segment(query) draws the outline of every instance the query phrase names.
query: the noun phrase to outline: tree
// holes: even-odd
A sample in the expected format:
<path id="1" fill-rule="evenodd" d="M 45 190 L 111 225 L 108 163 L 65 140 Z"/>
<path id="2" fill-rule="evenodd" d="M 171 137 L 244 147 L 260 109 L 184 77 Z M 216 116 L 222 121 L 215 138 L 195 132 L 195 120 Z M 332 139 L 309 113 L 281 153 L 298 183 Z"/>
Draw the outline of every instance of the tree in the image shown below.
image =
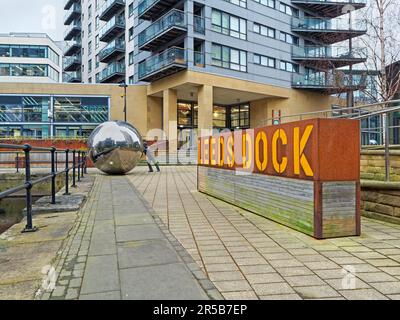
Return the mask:
<path id="1" fill-rule="evenodd" d="M 397 63 L 400 59 L 400 8 L 398 0 L 367 0 L 367 7 L 363 14 L 366 21 L 368 30 L 366 35 L 360 38 L 361 44 L 368 49 L 368 59 L 366 63 L 366 70 L 378 71 L 378 75 L 374 80 L 377 91 L 377 96 L 367 90 L 364 91 L 366 95 L 370 95 L 372 99 L 378 102 L 386 102 L 392 100 L 399 89 L 400 79 L 400 69 Z"/>

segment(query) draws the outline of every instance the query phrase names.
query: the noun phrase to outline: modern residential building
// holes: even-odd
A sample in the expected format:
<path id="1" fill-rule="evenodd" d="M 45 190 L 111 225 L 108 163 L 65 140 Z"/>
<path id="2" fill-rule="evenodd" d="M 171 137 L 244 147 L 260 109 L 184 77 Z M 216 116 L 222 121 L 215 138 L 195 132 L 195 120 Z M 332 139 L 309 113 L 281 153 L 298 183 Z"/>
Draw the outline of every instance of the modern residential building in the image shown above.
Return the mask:
<path id="1" fill-rule="evenodd" d="M 39 33 L 11 33 L 7 34 L 0 34 L 0 82 L 35 82 L 56 83 L 61 82 L 62 68 L 62 51 L 57 43 L 56 43 L 45 34 Z"/>
<path id="2" fill-rule="evenodd" d="M 366 33 L 366 22 L 357 18 L 357 11 L 365 7 L 367 0 L 141 0 L 92 0 L 78 1 L 68 0 L 65 5 L 71 11 L 74 6 L 81 8 L 81 15 L 76 14 L 74 19 L 81 20 L 82 81 L 88 83 L 126 82 L 131 85 L 146 85 L 147 109 L 148 118 L 159 119 L 171 152 L 177 149 L 181 141 L 194 146 L 195 136 L 200 130 L 247 128 L 280 121 L 280 116 L 330 108 L 337 96 L 348 94 L 348 106 L 353 104 L 352 92 L 366 87 L 367 74 L 352 75 L 353 65 L 366 61 L 367 56 L 366 49 L 355 47 L 353 39 Z M 342 71 L 345 66 L 350 72 Z"/>

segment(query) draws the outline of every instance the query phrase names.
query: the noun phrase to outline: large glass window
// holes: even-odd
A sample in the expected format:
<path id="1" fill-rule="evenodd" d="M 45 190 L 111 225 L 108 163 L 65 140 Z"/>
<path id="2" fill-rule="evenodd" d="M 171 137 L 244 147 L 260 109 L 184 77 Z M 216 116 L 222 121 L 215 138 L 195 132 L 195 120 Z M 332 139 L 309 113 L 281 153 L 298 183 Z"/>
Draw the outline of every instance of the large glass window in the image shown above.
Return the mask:
<path id="1" fill-rule="evenodd" d="M 48 97 L 23 96 L 0 96 L 0 122 L 49 122 L 50 98 Z"/>
<path id="2" fill-rule="evenodd" d="M 266 6 L 270 7 L 271 8 L 275 8 L 275 0 L 254 0 L 254 1 Z"/>
<path id="3" fill-rule="evenodd" d="M 227 35 L 245 40 L 247 37 L 247 24 L 246 20 L 229 14 L 218 10 L 213 9 L 212 14 L 212 30 Z"/>
<path id="4" fill-rule="evenodd" d="M 298 37 L 281 31 L 280 34 L 280 40 L 290 44 L 298 45 L 299 43 L 299 39 Z"/>
<path id="5" fill-rule="evenodd" d="M 236 5 L 246 8 L 247 6 L 247 0 L 226 0 L 224 1 L 229 2 Z"/>
<path id="6" fill-rule="evenodd" d="M 226 123 L 227 117 L 227 108 L 223 106 L 214 106 L 213 111 L 213 127 L 220 128 L 225 128 L 227 127 Z"/>
<path id="7" fill-rule="evenodd" d="M 48 65 L 36 64 L 0 64 L 0 76 L 18 76 L 22 77 L 26 76 L 31 77 L 48 77 L 57 82 L 59 81 L 59 72 L 55 70 L 55 69 Z"/>
<path id="8" fill-rule="evenodd" d="M 282 2 L 280 2 L 279 9 L 282 12 L 287 14 L 291 16 L 298 17 L 299 17 L 299 10 L 286 4 Z"/>
<path id="9" fill-rule="evenodd" d="M 271 68 L 275 68 L 276 64 L 276 60 L 273 58 L 262 55 L 256 54 L 254 54 L 254 63 L 257 64 L 264 66 L 271 67 Z"/>
<path id="10" fill-rule="evenodd" d="M 265 36 L 272 38 L 275 38 L 275 33 L 276 33 L 275 29 L 269 27 L 256 23 L 254 23 L 253 30 L 254 32 L 259 34 Z"/>
<path id="11" fill-rule="evenodd" d="M 243 105 L 239 105 L 231 107 L 231 111 L 230 115 L 231 119 L 231 129 L 247 128 L 250 127 L 250 106 L 247 104 L 241 104 Z"/>
<path id="12" fill-rule="evenodd" d="M 108 98 L 84 97 L 54 97 L 54 118 L 55 122 L 84 123 L 102 123 L 108 120 Z"/>
<path id="13" fill-rule="evenodd" d="M 247 53 L 248 52 L 220 45 L 214 44 L 212 46 L 212 65 L 225 68 L 246 72 L 247 72 Z"/>

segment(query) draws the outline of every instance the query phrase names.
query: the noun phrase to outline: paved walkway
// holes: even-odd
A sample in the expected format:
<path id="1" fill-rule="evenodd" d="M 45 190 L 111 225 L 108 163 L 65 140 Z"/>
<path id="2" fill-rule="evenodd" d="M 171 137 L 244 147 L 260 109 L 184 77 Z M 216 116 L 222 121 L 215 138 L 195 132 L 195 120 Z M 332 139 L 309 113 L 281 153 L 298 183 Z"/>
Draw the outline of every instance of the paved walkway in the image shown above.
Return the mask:
<path id="1" fill-rule="evenodd" d="M 114 177 L 98 175 L 89 200 L 82 211 L 68 243 L 67 243 L 59 260 L 56 270 L 59 275 L 55 290 L 50 294 L 45 294 L 41 299 L 170 299 L 205 299 L 221 297 L 216 289 L 182 247 L 169 233 L 166 228 L 158 225 L 151 215 L 151 210 L 141 198 L 139 194 L 128 181 L 126 177 Z"/>
<path id="2" fill-rule="evenodd" d="M 172 233 L 186 249 L 223 295 L 227 299 L 307 299 L 311 298 L 324 299 L 400 299 L 400 226 L 368 219 L 362 219 L 362 237 L 340 238 L 320 241 L 248 212 L 196 191 L 196 167 L 165 167 L 160 174 L 148 174 L 145 168 L 138 168 L 128 177 Z"/>

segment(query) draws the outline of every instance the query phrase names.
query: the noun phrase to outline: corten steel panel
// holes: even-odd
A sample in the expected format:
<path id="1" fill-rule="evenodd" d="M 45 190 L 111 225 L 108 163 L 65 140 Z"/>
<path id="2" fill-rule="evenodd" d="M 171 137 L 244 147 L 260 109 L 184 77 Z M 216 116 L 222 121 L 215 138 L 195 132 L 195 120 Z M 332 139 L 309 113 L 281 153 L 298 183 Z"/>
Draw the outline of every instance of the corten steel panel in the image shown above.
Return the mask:
<path id="1" fill-rule="evenodd" d="M 360 122 L 357 120 L 351 120 L 343 119 L 338 120 L 326 119 L 319 119 L 319 176 L 319 180 L 324 181 L 358 181 L 360 178 Z"/>
<path id="2" fill-rule="evenodd" d="M 274 126 L 238 131 L 199 139 L 199 155 L 200 165 L 248 172 L 315 181 L 358 181 L 360 177 L 360 151 L 359 121 L 343 119 L 311 119 Z M 298 173 L 294 171 L 295 155 L 298 160 L 304 156 L 305 166 L 309 165 L 312 172 L 307 175 L 302 164 Z M 273 140 L 275 133 L 277 138 L 275 163 L 280 165 L 274 167 L 273 156 Z M 227 151 L 233 149 L 235 163 L 232 167 L 227 164 L 231 158 Z M 261 163 L 257 166 L 255 150 L 258 141 L 259 151 L 257 157 Z M 227 147 L 230 135 L 234 140 L 234 146 Z M 299 143 L 303 138 L 306 143 L 303 150 L 299 147 Z M 257 136 L 263 133 L 266 138 L 266 146 L 265 139 L 257 140 Z M 295 144 L 298 145 L 299 154 L 296 156 L 294 150 Z M 223 164 L 218 166 L 220 159 L 224 159 Z M 267 159 L 265 168 L 264 159 L 265 155 Z M 297 131 L 297 139 L 295 139 L 295 128 Z M 281 163 L 284 159 L 288 164 Z M 224 147 L 220 149 L 220 142 Z M 220 154 L 222 149 L 224 153 Z"/>

